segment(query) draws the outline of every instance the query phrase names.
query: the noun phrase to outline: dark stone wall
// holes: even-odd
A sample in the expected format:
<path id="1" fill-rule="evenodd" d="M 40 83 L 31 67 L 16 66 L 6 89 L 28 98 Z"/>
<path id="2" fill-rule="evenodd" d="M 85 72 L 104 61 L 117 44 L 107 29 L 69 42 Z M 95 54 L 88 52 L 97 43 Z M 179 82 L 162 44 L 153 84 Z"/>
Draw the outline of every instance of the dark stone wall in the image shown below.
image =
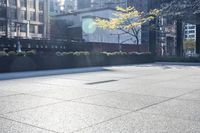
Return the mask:
<path id="1" fill-rule="evenodd" d="M 196 53 L 199 54 L 200 54 L 200 24 L 196 25 Z"/>
<path id="2" fill-rule="evenodd" d="M 177 34 L 176 37 L 177 35 L 176 40 L 177 41 L 176 52 L 177 56 L 182 56 L 183 54 L 183 24 L 182 20 L 177 20 L 176 27 Z"/>

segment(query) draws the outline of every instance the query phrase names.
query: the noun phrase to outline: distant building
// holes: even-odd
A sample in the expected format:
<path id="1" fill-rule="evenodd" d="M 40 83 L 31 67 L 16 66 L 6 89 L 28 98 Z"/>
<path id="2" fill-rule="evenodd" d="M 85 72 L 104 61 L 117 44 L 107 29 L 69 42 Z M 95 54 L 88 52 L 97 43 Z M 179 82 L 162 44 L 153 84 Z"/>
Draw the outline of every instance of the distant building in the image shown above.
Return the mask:
<path id="1" fill-rule="evenodd" d="M 48 9 L 48 5 L 47 0 L 1 0 L 0 3 L 0 36 L 4 36 L 9 38 L 13 38 L 18 37 L 26 39 L 42 39 L 47 37 L 47 27 Z"/>
<path id="2" fill-rule="evenodd" d="M 49 14 L 50 16 L 60 14 L 61 12 L 61 6 L 59 1 L 57 0 L 49 0 L 49 5 L 48 3 L 49 7 Z"/>
<path id="3" fill-rule="evenodd" d="M 189 24 L 185 24 L 184 31 L 184 39 L 189 40 L 196 40 L 196 25 Z"/>
<path id="4" fill-rule="evenodd" d="M 175 21 L 173 21 L 170 19 L 166 17 L 160 17 L 159 20 L 159 24 L 158 22 L 159 27 L 157 43 L 157 55 L 162 56 L 171 56 L 175 55 L 176 51 L 175 52 L 176 44 L 176 25 Z"/>
<path id="5" fill-rule="evenodd" d="M 79 11 L 71 13 L 64 14 L 58 15 L 53 18 L 56 20 L 60 20 L 57 22 L 63 22 L 64 27 L 68 28 L 69 30 L 70 28 L 72 29 L 68 31 L 71 32 L 72 32 L 74 28 L 76 29 L 80 29 L 81 37 L 85 42 L 96 42 L 113 43 L 132 44 L 136 44 L 136 39 L 131 36 L 128 34 L 126 34 L 120 30 L 106 30 L 99 28 L 94 25 L 94 22 L 97 16 L 98 17 L 108 19 L 113 17 L 113 13 L 117 12 L 116 11 L 115 9 L 111 8 L 102 8 L 98 9 L 91 9 Z M 139 44 L 141 44 L 141 33 L 139 36 Z M 75 37 L 80 36 L 78 35 L 72 35 Z"/>
<path id="6" fill-rule="evenodd" d="M 65 12 L 71 12 L 90 9 L 108 8 L 115 8 L 116 6 L 127 7 L 128 3 L 128 1 L 126 0 L 65 0 Z"/>

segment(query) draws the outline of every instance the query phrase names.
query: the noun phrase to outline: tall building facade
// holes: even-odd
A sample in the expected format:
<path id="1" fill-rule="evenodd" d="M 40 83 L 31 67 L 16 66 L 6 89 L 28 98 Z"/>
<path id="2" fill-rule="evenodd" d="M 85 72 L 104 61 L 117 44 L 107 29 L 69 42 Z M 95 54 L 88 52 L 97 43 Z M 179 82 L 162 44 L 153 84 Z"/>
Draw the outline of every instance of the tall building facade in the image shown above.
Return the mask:
<path id="1" fill-rule="evenodd" d="M 0 0 L 0 36 L 4 36 L 10 38 L 15 38 L 17 37 L 25 39 L 43 39 L 47 37 L 47 31 L 48 11 L 48 0 Z"/>
<path id="2" fill-rule="evenodd" d="M 116 6 L 127 7 L 128 3 L 128 0 L 65 0 L 65 4 L 64 7 L 65 7 L 64 9 L 66 13 L 68 12 L 81 11 L 79 10 L 89 9 L 93 9 L 106 8 L 110 7 L 108 8 L 115 8 Z"/>

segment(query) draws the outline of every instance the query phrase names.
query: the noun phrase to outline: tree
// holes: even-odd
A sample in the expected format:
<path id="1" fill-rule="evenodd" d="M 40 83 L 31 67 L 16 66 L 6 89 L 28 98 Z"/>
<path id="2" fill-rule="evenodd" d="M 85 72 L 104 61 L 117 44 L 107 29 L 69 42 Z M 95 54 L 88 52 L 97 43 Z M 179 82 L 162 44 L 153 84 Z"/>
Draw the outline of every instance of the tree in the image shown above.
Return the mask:
<path id="1" fill-rule="evenodd" d="M 189 40 L 184 40 L 184 49 L 185 51 L 189 51 L 190 49 L 190 51 L 194 51 L 196 46 L 195 43 L 195 41 L 191 39 Z"/>
<path id="2" fill-rule="evenodd" d="M 151 11 L 148 13 L 141 12 L 137 10 L 133 7 L 124 8 L 120 7 L 116 7 L 116 13 L 113 13 L 114 17 L 108 20 L 107 19 L 97 18 L 96 21 L 97 26 L 104 29 L 116 30 L 116 29 L 120 30 L 126 34 L 127 34 L 135 38 L 136 39 L 137 47 L 138 52 L 139 50 L 139 35 L 141 31 L 141 26 L 145 23 L 152 20 L 159 14 L 159 10 L 155 9 Z"/>
<path id="3" fill-rule="evenodd" d="M 161 6 L 162 14 L 169 16 L 178 17 L 176 16 L 180 17 L 184 17 L 194 15 L 200 13 L 200 1 L 198 0 L 161 0 Z"/>

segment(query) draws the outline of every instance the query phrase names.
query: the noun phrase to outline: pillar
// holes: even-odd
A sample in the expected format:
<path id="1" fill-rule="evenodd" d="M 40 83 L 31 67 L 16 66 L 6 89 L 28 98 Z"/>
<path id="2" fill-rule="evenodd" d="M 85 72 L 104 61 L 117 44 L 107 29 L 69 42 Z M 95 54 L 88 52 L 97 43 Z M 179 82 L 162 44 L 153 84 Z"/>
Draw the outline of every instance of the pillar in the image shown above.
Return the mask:
<path id="1" fill-rule="evenodd" d="M 176 44 L 177 42 L 176 49 L 176 55 L 179 56 L 183 56 L 183 25 L 182 20 L 177 20 L 176 27 Z"/>
<path id="2" fill-rule="evenodd" d="M 200 54 L 200 24 L 197 24 L 196 27 L 196 53 L 199 54 Z"/>

